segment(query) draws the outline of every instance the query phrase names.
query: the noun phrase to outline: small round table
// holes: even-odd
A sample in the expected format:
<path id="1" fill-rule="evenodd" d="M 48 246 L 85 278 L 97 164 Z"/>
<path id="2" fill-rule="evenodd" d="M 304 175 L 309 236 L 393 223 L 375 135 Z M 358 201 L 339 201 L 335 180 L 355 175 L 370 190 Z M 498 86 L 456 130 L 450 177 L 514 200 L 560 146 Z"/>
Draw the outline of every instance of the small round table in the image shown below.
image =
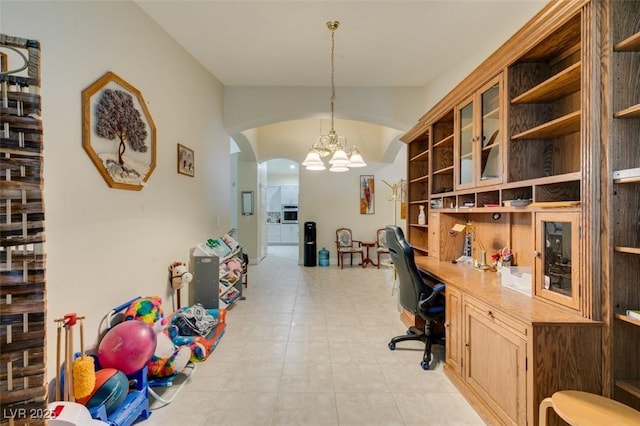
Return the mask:
<path id="1" fill-rule="evenodd" d="M 539 425 L 547 426 L 547 410 L 551 407 L 564 420 L 572 426 L 600 426 L 604 425 L 631 426 L 640 424 L 640 412 L 635 410 L 628 406 L 600 395 L 578 391 L 568 391 L 556 391 L 552 396 L 544 399 L 539 405 Z"/>
<path id="2" fill-rule="evenodd" d="M 366 257 L 363 261 L 362 265 L 363 269 L 369 263 L 375 266 L 377 266 L 377 265 L 370 257 L 369 253 L 369 249 L 376 246 L 376 242 L 368 242 L 365 241 L 361 242 L 361 245 L 366 248 Z"/>

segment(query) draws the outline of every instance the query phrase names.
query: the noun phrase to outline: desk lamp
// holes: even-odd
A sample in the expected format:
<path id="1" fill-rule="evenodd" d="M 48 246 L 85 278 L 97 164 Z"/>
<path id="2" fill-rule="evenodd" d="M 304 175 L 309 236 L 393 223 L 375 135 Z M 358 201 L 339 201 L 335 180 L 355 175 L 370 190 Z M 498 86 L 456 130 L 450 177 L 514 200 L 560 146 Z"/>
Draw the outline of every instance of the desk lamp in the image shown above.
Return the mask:
<path id="1" fill-rule="evenodd" d="M 473 262 L 474 266 L 475 267 L 482 270 L 489 270 L 493 268 L 487 264 L 486 259 L 486 250 L 484 245 L 478 236 L 471 222 L 467 222 L 466 224 L 456 224 L 451 228 L 450 232 L 454 235 L 459 232 L 471 233 L 474 237 L 478 244 L 480 249 L 480 259 Z"/>

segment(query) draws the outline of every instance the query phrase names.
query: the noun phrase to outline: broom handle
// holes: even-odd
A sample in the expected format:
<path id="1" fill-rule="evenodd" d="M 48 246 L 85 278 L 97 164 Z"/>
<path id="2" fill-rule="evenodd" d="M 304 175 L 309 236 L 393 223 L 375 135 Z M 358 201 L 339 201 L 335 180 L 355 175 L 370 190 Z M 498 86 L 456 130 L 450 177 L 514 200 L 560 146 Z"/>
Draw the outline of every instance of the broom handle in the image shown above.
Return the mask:
<path id="1" fill-rule="evenodd" d="M 73 335 L 72 326 L 70 326 L 69 339 L 70 340 L 69 345 L 69 357 L 70 361 L 69 368 L 70 381 L 69 392 L 69 402 L 75 402 L 74 390 L 73 383 L 74 378 L 73 377 L 73 369 L 72 367 L 74 362 L 73 355 Z"/>
<path id="2" fill-rule="evenodd" d="M 62 328 L 60 322 L 57 325 L 57 333 L 56 356 L 56 380 L 55 397 L 56 401 L 60 401 L 61 393 L 61 385 L 60 387 L 61 373 L 60 371 L 61 367 L 61 342 L 62 334 L 61 332 Z"/>
<path id="3" fill-rule="evenodd" d="M 71 370 L 69 366 L 69 361 L 70 363 L 69 356 L 70 352 L 69 347 L 69 343 L 70 327 L 67 323 L 64 327 L 65 327 L 65 355 L 64 382 L 63 401 L 69 401 L 70 376 L 70 372 Z"/>
<path id="4" fill-rule="evenodd" d="M 80 349 L 81 357 L 84 357 L 85 354 L 84 349 L 84 322 L 81 318 L 80 323 Z"/>

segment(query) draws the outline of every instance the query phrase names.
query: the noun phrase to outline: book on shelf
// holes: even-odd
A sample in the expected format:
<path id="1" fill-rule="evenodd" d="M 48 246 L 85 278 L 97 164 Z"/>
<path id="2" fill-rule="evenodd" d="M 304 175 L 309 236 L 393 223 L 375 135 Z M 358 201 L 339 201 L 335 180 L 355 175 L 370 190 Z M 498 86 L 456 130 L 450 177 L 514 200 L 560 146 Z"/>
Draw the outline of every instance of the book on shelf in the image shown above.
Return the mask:
<path id="1" fill-rule="evenodd" d="M 233 251 L 234 251 L 239 247 L 239 243 L 232 237 L 227 233 L 222 236 L 222 239 L 229 248 Z"/>
<path id="2" fill-rule="evenodd" d="M 223 258 L 229 254 L 231 250 L 222 239 L 218 238 L 211 238 L 207 240 L 206 244 L 211 250 L 216 255 L 221 258 Z"/>
<path id="3" fill-rule="evenodd" d="M 638 320 L 640 321 L 640 310 L 627 310 L 626 313 L 626 315 L 633 319 Z"/>

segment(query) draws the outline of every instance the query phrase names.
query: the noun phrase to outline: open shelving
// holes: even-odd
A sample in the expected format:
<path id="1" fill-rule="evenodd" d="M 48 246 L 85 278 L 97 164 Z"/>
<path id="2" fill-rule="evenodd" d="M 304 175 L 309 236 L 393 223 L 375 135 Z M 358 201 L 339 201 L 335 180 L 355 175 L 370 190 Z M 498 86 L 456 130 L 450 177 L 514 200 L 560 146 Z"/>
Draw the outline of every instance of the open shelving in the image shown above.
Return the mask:
<path id="1" fill-rule="evenodd" d="M 640 71 L 640 1 L 613 1 L 611 5 L 611 39 L 613 47 L 611 54 L 612 109 L 614 118 L 611 123 L 610 150 L 611 157 L 610 174 L 613 188 L 610 209 L 615 215 L 611 214 L 610 223 L 612 230 L 612 262 L 609 280 L 611 284 L 611 311 L 615 313 L 612 322 L 612 344 L 611 354 L 613 393 L 615 399 L 640 410 L 640 360 L 637 355 L 637 349 L 640 345 L 640 322 L 625 315 L 626 309 L 640 309 L 640 283 L 637 278 L 640 273 L 640 229 L 638 213 L 640 209 L 640 177 L 631 172 L 640 167 L 640 83 L 637 76 Z M 624 177 L 616 178 L 613 174 Z"/>
<path id="2" fill-rule="evenodd" d="M 582 98 L 581 21 L 582 15 L 578 13 L 519 58 L 508 70 L 509 114 L 509 131 L 507 181 L 511 182 L 547 176 L 560 175 L 581 171 L 581 152 Z"/>

